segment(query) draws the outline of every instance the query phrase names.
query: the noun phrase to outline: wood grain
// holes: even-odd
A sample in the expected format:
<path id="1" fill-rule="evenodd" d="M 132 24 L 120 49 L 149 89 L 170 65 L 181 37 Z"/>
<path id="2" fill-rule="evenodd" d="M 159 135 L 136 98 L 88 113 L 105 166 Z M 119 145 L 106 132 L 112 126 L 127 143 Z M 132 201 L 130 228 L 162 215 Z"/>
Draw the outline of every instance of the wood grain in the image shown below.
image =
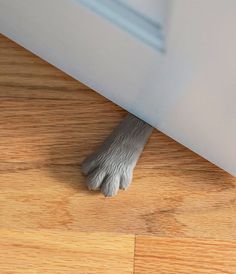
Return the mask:
<path id="1" fill-rule="evenodd" d="M 134 241 L 134 236 L 112 234 L 96 233 L 74 233 L 66 231 L 62 232 L 42 230 L 32 231 L 25 230 L 21 231 L 8 230 L 0 229 L 0 258 L 1 262 L 0 269 L 1 273 L 30 273 L 28 274 L 37 273 L 62 273 L 95 274 L 99 273 L 110 274 L 122 274 L 126 273 L 129 274 L 133 273 Z"/>
<path id="2" fill-rule="evenodd" d="M 135 274 L 188 274 L 192 273 L 197 274 L 236 274 L 236 241 L 215 241 L 211 240 L 209 241 L 205 240 L 178 238 L 162 238 L 146 236 L 137 236 L 136 241 Z"/>
<path id="3" fill-rule="evenodd" d="M 80 83 L 4 37 L 0 35 L 0 222 L 1 244 L 9 248 L 0 248 L 0 273 L 63 273 L 78 273 L 78 266 L 85 273 L 106 273 L 102 269 L 105 257 L 111 258 L 106 270 L 112 273 L 131 273 L 133 234 L 152 234 L 153 238 L 137 237 L 137 246 L 136 273 L 206 273 L 233 273 L 235 265 L 231 259 L 235 259 L 236 222 L 236 179 L 158 131 L 154 132 L 135 170 L 133 183 L 127 192 L 121 191 L 117 197 L 108 200 L 98 192 L 89 192 L 85 186 L 85 179 L 81 174 L 79 165 L 84 158 L 94 150 L 126 114 L 125 111 Z M 195 258 L 205 253 L 207 258 L 211 252 L 216 255 L 216 260 L 208 259 L 202 267 Z M 78 257 L 93 254 L 94 262 L 91 266 L 89 259 L 81 262 Z M 164 272 L 155 272 L 158 266 Z M 121 251 L 128 251 L 122 258 Z M 160 258 L 156 257 L 158 253 L 162 254 Z M 223 259 L 228 263 L 223 266 Z M 109 242 L 112 244 L 108 252 Z M 122 260 L 117 262 L 116 256 Z"/>
<path id="4" fill-rule="evenodd" d="M 0 203 L 1 207 L 0 214 L 0 227 L 4 228 L 59 229 L 67 229 L 77 231 L 93 231 L 155 234 L 161 236 L 186 236 L 223 239 L 236 239 L 236 221 L 235 194 L 232 188 L 223 188 L 221 184 L 204 185 L 204 183 L 193 186 L 191 180 L 187 181 L 186 177 L 182 177 L 179 173 L 170 175 L 166 178 L 167 172 L 162 175 L 151 170 L 147 171 L 142 170 L 142 176 L 137 176 L 132 187 L 127 192 L 121 192 L 117 198 L 107 199 L 96 192 L 89 192 L 84 185 L 84 180 L 77 166 L 65 165 L 53 165 L 49 167 L 43 167 L 33 168 L 25 163 L 17 165 L 18 169 L 13 171 L 11 164 L 6 164 L 5 169 L 0 173 L 1 188 Z M 146 184 L 147 190 L 143 190 L 143 181 L 145 176 L 149 180 Z M 185 178 L 185 183 L 179 185 L 179 180 Z M 154 181 L 158 175 L 158 184 Z"/>

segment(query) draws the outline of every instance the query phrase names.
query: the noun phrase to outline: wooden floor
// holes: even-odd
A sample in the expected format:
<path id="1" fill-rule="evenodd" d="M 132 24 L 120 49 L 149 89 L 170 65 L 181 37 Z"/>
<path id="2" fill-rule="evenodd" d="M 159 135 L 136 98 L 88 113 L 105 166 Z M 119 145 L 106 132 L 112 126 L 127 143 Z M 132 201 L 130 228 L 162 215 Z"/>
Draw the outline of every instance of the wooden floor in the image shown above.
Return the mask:
<path id="1" fill-rule="evenodd" d="M 156 130 L 153 134 L 135 170 L 133 183 L 128 191 L 121 191 L 117 197 L 106 199 L 101 194 L 88 191 L 85 186 L 85 179 L 81 174 L 79 166 L 81 162 L 108 134 L 126 113 L 122 109 L 9 40 L 1 35 L 0 43 L 0 273 L 45 273 L 106 274 L 133 273 L 137 274 L 216 273 L 236 273 L 236 179 Z"/>

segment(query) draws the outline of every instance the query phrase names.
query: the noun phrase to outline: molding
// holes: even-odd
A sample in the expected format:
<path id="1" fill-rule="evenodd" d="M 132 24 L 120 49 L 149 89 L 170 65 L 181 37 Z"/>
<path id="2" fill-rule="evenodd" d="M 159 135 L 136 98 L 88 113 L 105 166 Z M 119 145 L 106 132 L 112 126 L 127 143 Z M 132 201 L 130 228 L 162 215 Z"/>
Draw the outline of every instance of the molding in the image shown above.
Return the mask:
<path id="1" fill-rule="evenodd" d="M 78 2 L 104 18 L 105 18 L 117 26 L 120 27 L 145 43 L 162 52 L 165 51 L 165 42 L 164 27 L 151 19 L 136 11 L 127 5 L 124 4 L 117 0 L 99 0 L 101 1 L 93 0 L 75 0 Z"/>

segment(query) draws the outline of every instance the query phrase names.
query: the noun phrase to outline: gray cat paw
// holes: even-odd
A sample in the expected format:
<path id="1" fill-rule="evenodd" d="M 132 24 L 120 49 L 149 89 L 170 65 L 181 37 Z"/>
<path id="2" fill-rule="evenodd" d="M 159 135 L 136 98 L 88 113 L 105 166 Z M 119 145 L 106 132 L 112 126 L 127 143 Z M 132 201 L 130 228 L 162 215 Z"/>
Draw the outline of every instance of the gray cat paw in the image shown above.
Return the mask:
<path id="1" fill-rule="evenodd" d="M 153 129 L 152 127 L 131 114 L 129 114 L 114 130 L 110 135 L 103 143 L 95 153 L 90 156 L 83 162 L 81 167 L 82 171 L 87 177 L 87 185 L 89 189 L 94 190 L 100 189 L 103 194 L 107 197 L 115 196 L 119 189 L 127 189 L 132 180 L 133 170 L 140 155 Z"/>
<path id="2" fill-rule="evenodd" d="M 112 159 L 111 154 L 110 156 L 104 155 L 98 153 L 97 155 L 91 155 L 82 163 L 81 168 L 82 172 L 87 176 L 87 181 L 86 179 L 87 187 L 91 190 L 100 190 L 106 197 L 110 197 L 114 196 L 118 193 L 119 189 L 123 189 L 123 190 L 127 189 L 132 180 L 132 175 L 133 169 L 130 165 L 117 161 L 117 159 Z"/>

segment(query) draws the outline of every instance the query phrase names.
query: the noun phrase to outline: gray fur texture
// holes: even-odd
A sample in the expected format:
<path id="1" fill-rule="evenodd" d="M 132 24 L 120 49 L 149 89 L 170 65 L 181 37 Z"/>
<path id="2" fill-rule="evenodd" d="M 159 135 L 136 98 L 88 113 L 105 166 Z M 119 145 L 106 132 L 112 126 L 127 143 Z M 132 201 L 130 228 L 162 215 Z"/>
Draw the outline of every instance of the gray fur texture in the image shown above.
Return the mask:
<path id="1" fill-rule="evenodd" d="M 119 189 L 127 189 L 132 180 L 133 170 L 153 130 L 151 126 L 130 113 L 114 130 L 111 134 L 98 149 L 97 151 L 85 159 L 81 166 L 82 171 L 87 177 L 87 185 L 90 190 L 99 190 L 107 197 L 115 196 L 118 192 Z"/>

